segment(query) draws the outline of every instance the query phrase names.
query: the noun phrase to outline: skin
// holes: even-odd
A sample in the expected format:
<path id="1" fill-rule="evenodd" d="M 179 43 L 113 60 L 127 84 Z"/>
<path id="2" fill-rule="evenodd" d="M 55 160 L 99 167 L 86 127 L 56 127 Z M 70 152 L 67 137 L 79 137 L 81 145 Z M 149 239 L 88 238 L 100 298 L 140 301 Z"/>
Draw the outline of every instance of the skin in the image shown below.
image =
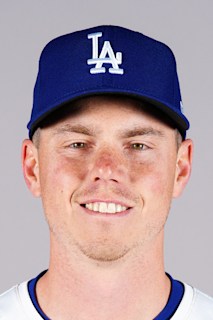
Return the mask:
<path id="1" fill-rule="evenodd" d="M 101 97 L 93 97 L 80 100 L 77 104 L 77 111 L 40 130 L 38 147 L 29 140 L 23 141 L 23 169 L 26 182 L 33 195 L 42 199 L 45 214 L 50 230 L 50 263 L 48 272 L 39 280 L 37 287 L 37 295 L 40 306 L 51 319 L 67 319 L 90 320 L 115 318 L 119 320 L 134 320 L 141 319 L 150 320 L 157 316 L 166 304 L 170 290 L 170 282 L 165 274 L 163 253 L 164 229 L 172 200 L 181 194 L 190 176 L 193 146 L 190 139 L 183 141 L 177 150 L 177 139 L 176 130 L 152 115 L 143 110 L 135 100 Z M 119 214 L 93 213 L 83 206 L 87 202 L 113 202 L 126 206 L 127 210 Z"/>

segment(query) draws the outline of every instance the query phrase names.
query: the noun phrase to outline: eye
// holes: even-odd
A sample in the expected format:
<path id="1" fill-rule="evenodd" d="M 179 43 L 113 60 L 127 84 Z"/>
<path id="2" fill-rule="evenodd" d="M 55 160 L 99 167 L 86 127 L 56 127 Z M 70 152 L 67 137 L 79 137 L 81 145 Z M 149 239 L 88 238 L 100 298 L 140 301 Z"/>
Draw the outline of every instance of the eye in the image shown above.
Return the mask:
<path id="1" fill-rule="evenodd" d="M 131 143 L 131 148 L 135 150 L 139 150 L 138 151 L 147 149 L 147 146 L 145 144 L 139 143 L 133 143 L 132 145 Z"/>
<path id="2" fill-rule="evenodd" d="M 71 148 L 76 149 L 81 149 L 86 147 L 86 144 L 82 142 L 74 142 L 76 143 L 72 143 L 70 146 Z"/>

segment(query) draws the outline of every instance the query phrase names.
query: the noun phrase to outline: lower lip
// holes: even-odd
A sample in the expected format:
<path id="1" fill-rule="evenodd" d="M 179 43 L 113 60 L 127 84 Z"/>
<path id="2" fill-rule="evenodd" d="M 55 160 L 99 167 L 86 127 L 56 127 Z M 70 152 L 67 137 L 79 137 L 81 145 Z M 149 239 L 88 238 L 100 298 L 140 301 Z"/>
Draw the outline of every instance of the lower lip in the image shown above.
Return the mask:
<path id="1" fill-rule="evenodd" d="M 94 211 L 90 210 L 85 207 L 81 206 L 82 209 L 84 209 L 84 212 L 88 214 L 94 216 L 96 216 L 101 217 L 99 216 L 108 217 L 121 217 L 129 215 L 131 212 L 132 211 L 131 208 L 121 212 L 113 213 L 103 213 L 98 211 Z"/>

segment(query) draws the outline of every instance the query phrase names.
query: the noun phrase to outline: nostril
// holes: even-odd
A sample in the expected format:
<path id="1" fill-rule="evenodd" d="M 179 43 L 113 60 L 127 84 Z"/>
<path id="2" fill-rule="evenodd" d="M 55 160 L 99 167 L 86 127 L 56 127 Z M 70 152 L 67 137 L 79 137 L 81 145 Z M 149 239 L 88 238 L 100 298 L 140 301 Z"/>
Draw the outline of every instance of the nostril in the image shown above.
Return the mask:
<path id="1" fill-rule="evenodd" d="M 119 181 L 117 180 L 112 178 L 108 178 L 108 179 L 105 177 L 100 178 L 102 177 L 97 177 L 94 179 L 94 183 L 95 182 L 102 180 L 105 181 L 103 180 L 107 181 L 111 181 L 116 183 Z"/>

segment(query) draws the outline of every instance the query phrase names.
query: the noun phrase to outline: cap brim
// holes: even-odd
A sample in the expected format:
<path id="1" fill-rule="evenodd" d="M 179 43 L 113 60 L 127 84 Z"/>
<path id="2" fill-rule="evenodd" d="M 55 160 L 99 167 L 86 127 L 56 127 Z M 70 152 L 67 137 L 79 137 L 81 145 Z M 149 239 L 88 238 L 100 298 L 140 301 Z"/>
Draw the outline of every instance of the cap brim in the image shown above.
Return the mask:
<path id="1" fill-rule="evenodd" d="M 189 128 L 189 122 L 185 116 L 178 109 L 174 110 L 173 106 L 167 104 L 161 101 L 157 100 L 152 97 L 150 97 L 136 93 L 137 92 L 132 92 L 117 90 L 111 88 L 103 90 L 97 92 L 97 89 L 85 92 L 77 93 L 76 95 L 72 95 L 72 97 L 67 97 L 66 100 L 59 102 L 55 105 L 49 106 L 46 112 L 45 111 L 34 121 L 30 121 L 27 126 L 29 130 L 29 135 L 30 139 L 31 139 L 35 131 L 45 119 L 58 110 L 66 105 L 71 103 L 74 101 L 84 97 L 103 95 L 120 95 L 126 97 L 131 97 L 146 102 L 151 106 L 155 107 L 168 117 L 173 123 L 176 128 L 180 131 L 181 135 L 185 138 L 186 132 Z"/>

